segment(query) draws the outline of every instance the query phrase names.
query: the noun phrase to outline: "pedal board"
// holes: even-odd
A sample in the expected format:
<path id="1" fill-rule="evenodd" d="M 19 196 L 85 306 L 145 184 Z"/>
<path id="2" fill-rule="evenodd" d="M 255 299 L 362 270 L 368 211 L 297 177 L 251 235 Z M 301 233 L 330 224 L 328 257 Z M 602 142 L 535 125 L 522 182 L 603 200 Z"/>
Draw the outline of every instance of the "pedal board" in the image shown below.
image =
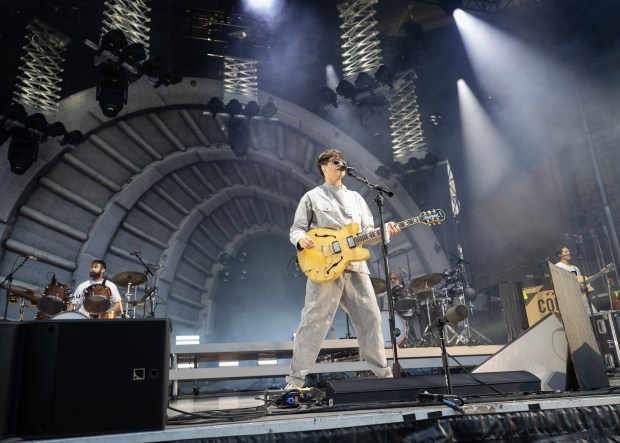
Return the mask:
<path id="1" fill-rule="evenodd" d="M 301 388 L 299 389 L 287 390 L 281 389 L 269 390 L 271 389 L 265 390 L 263 400 L 266 405 L 271 404 L 279 408 L 297 408 L 304 404 L 315 404 L 325 397 L 325 393 L 317 388 Z"/>

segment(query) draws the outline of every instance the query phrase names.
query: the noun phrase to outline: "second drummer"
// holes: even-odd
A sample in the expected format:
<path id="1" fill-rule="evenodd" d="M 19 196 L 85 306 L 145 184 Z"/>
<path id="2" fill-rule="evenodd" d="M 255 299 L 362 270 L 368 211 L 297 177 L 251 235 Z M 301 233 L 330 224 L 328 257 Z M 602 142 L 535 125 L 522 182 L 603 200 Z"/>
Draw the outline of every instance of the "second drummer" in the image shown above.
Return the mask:
<path id="1" fill-rule="evenodd" d="M 84 297 L 88 288 L 94 285 L 104 285 L 110 289 L 111 293 L 110 299 L 111 305 L 107 312 L 114 312 L 122 310 L 121 301 L 121 297 L 116 284 L 106 279 L 104 276 L 106 269 L 106 263 L 102 260 L 96 259 L 91 262 L 90 279 L 83 282 L 78 285 L 74 292 L 73 305 L 68 308 L 68 311 L 75 310 L 89 317 L 90 313 L 84 308 Z"/>

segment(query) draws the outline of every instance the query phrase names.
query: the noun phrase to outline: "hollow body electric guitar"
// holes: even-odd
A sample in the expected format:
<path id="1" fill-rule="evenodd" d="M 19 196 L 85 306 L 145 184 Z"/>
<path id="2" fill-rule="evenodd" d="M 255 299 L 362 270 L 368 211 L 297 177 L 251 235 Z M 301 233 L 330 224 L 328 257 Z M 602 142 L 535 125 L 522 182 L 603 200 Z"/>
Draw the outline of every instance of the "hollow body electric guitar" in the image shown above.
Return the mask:
<path id="1" fill-rule="evenodd" d="M 307 234 L 315 243 L 315 247 L 298 251 L 297 258 L 301 269 L 308 278 L 317 283 L 321 283 L 334 281 L 342 274 L 349 263 L 368 260 L 370 254 L 369 250 L 360 247 L 365 243 L 381 235 L 379 228 L 359 235 L 360 227 L 358 223 L 351 223 L 338 230 L 326 228 L 317 228 L 310 230 Z M 397 223 L 398 228 L 402 228 L 418 224 L 433 225 L 442 223 L 445 219 L 445 211 L 438 209 L 423 212 L 418 216 Z"/>

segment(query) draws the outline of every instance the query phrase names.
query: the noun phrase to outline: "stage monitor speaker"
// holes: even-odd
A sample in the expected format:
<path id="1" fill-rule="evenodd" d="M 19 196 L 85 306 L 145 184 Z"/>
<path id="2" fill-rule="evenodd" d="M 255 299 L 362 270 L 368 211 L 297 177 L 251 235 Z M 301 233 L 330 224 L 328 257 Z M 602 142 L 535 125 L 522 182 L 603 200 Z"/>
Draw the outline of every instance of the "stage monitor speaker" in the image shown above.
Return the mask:
<path id="1" fill-rule="evenodd" d="M 106 320 L 56 320 L 31 322 L 20 325 L 19 345 L 22 352 L 17 380 L 20 392 L 17 396 L 17 435 L 24 437 L 69 436 L 159 430 L 164 429 L 166 418 L 170 343 L 169 338 L 170 325 L 167 319 L 110 319 Z"/>
<path id="2" fill-rule="evenodd" d="M 438 394 L 447 394 L 445 375 L 432 375 L 430 376 L 418 376 L 398 378 L 374 378 L 354 380 L 336 380 L 328 382 L 326 393 L 329 405 L 342 404 L 382 402 L 415 401 L 419 393 L 425 391 Z M 477 381 L 468 374 L 451 374 L 451 382 L 453 390 L 453 394 L 465 397 L 473 397 L 486 395 L 509 394 L 540 391 L 540 380 L 530 373 L 522 371 L 476 374 Z"/>
<path id="3" fill-rule="evenodd" d="M 550 314 L 540 321 L 473 370 L 475 374 L 502 371 L 514 371 L 523 370 L 531 373 L 541 380 L 541 390 L 546 391 L 553 391 L 557 390 L 564 391 L 566 387 L 568 347 L 563 325 L 556 315 Z"/>
<path id="4" fill-rule="evenodd" d="M 14 427 L 11 421 L 12 402 L 14 385 L 14 380 L 17 350 L 18 330 L 19 322 L 3 321 L 0 324 L 0 438 L 9 435 Z"/>

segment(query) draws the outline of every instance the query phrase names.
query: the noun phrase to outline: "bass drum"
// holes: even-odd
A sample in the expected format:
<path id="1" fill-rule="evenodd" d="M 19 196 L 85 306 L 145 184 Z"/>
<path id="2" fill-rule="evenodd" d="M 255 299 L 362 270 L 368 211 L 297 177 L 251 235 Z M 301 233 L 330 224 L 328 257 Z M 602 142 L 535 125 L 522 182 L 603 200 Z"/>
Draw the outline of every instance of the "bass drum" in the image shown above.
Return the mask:
<path id="1" fill-rule="evenodd" d="M 53 320 L 61 320 L 88 319 L 88 317 L 78 312 L 62 312 L 52 317 Z"/>
<path id="2" fill-rule="evenodd" d="M 407 337 L 407 330 L 405 326 L 405 322 L 399 314 L 395 312 L 394 314 L 395 326 L 395 337 L 398 347 L 401 347 L 405 341 Z M 389 311 L 381 311 L 381 323 L 382 333 L 384 340 L 384 347 L 390 347 L 392 346 L 390 334 L 389 319 Z"/>

